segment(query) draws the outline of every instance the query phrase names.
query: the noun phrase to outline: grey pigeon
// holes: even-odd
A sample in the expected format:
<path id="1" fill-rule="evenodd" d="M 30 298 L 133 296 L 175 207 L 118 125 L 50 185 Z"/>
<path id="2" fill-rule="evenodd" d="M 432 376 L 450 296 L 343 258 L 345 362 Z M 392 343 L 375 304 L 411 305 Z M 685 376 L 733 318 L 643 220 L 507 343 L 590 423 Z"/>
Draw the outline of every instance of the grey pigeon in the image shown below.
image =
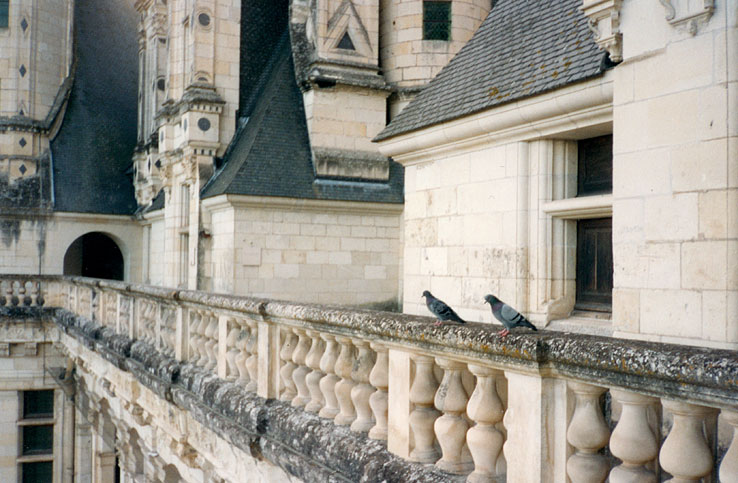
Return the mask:
<path id="1" fill-rule="evenodd" d="M 489 303 L 494 317 L 502 323 L 504 327 L 504 329 L 498 333 L 502 337 L 507 336 L 512 328 L 519 327 L 528 327 L 535 331 L 537 331 L 536 327 L 521 314 L 516 310 L 503 302 L 494 295 L 489 294 L 484 297 L 485 303 Z"/>
<path id="2" fill-rule="evenodd" d="M 466 322 L 458 316 L 454 310 L 442 301 L 434 297 L 430 292 L 426 290 L 422 293 L 422 297 L 426 297 L 426 304 L 431 313 L 439 319 L 434 325 L 441 325 L 442 322 L 447 321 L 452 321 L 464 324 Z"/>

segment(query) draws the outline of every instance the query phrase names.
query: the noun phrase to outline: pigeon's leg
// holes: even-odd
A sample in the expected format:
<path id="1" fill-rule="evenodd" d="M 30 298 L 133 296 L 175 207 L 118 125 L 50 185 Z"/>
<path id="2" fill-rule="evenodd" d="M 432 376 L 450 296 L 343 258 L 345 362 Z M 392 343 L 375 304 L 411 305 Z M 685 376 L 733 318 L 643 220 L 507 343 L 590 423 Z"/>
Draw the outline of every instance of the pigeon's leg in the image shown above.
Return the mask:
<path id="1" fill-rule="evenodd" d="M 510 332 L 510 331 L 506 328 L 499 332 L 498 331 L 498 335 L 502 338 L 506 337 Z"/>
<path id="2" fill-rule="evenodd" d="M 439 320 L 438 320 L 434 322 L 434 325 L 437 326 L 441 326 L 443 323 L 443 321 Z"/>

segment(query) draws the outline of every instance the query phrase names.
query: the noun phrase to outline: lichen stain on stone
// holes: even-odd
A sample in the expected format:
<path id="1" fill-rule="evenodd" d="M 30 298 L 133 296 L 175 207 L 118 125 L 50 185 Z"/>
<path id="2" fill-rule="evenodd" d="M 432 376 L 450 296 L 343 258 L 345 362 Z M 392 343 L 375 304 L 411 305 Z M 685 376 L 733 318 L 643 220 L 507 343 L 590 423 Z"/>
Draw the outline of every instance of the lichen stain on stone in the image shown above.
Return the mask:
<path id="1" fill-rule="evenodd" d="M 21 228 L 21 221 L 17 219 L 7 219 L 5 220 L 0 220 L 0 236 L 6 248 L 9 248 L 12 244 L 17 244 L 20 236 Z"/>

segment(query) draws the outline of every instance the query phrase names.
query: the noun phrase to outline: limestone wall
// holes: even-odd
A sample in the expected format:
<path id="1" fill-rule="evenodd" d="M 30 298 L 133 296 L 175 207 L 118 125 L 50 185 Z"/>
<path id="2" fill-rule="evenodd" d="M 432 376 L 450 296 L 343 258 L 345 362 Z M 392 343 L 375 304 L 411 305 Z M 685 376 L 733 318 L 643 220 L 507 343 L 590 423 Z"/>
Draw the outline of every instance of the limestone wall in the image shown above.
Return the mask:
<path id="1" fill-rule="evenodd" d="M 212 214 L 211 267 L 202 267 L 205 273 L 212 276 L 212 291 L 295 300 L 308 302 L 353 305 L 378 304 L 384 306 L 396 305 L 400 251 L 399 240 L 401 205 L 385 205 L 361 203 L 317 202 L 296 202 L 289 206 L 270 205 L 266 199 L 261 206 L 230 204 L 210 208 Z"/>
<path id="2" fill-rule="evenodd" d="M 21 452 L 22 428 L 18 423 L 22 416 L 22 391 L 31 390 L 56 390 L 54 396 L 54 436 L 53 451 L 50 457 L 54 465 L 55 481 L 61 481 L 62 470 L 61 457 L 64 445 L 62 439 L 64 396 L 57 384 L 45 369 L 49 367 L 65 367 L 64 357 L 53 347 L 51 342 L 55 329 L 44 325 L 39 321 L 18 322 L 6 320 L 0 331 L 0 386 L 0 434 L 4 435 L 0 441 L 0 480 L 10 482 L 19 481 L 20 465 L 23 460 Z M 26 455 L 25 460 L 34 459 Z"/>
<path id="3" fill-rule="evenodd" d="M 70 245 L 79 237 L 89 232 L 103 232 L 112 238 L 120 249 L 124 259 L 125 279 L 131 281 L 140 281 L 142 265 L 142 232 L 139 224 L 125 216 L 56 213 L 48 217 L 29 217 L 25 218 L 7 217 L 0 218 L 0 273 L 42 274 L 63 274 L 64 257 Z"/>
<path id="4" fill-rule="evenodd" d="M 688 11 L 686 2 L 677 3 L 671 25 L 664 17 L 670 13 L 659 3 L 624 2 L 622 9 L 623 63 L 615 68 L 614 117 L 614 202 L 613 234 L 615 265 L 614 322 L 621 336 L 633 334 L 668 341 L 689 342 L 695 340 L 738 343 L 738 116 L 736 109 L 738 96 L 738 5 L 734 2 L 716 2 L 714 15 L 695 3 Z M 691 35 L 689 23 L 678 23 L 687 13 L 700 13 Z"/>

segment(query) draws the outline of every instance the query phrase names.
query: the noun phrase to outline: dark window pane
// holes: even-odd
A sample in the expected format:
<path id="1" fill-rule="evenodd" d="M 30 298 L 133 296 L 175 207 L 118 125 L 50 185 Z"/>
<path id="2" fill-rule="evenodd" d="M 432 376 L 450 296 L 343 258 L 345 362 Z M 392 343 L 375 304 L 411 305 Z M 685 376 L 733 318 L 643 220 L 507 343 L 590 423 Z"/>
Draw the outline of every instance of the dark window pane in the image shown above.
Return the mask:
<path id="1" fill-rule="evenodd" d="M 451 1 L 423 1 L 423 36 L 424 40 L 442 40 L 446 41 L 450 40 L 451 12 Z"/>
<path id="2" fill-rule="evenodd" d="M 53 441 L 53 425 L 40 425 L 36 426 L 22 426 L 22 454 L 25 455 L 48 454 L 52 453 Z"/>
<path id="3" fill-rule="evenodd" d="M 346 32 L 341 39 L 337 45 L 337 48 L 347 50 L 355 50 L 355 48 L 350 36 L 348 32 Z"/>
<path id="4" fill-rule="evenodd" d="M 23 418 L 28 419 L 49 418 L 53 417 L 53 404 L 54 390 L 42 390 L 40 391 L 25 391 L 23 394 Z"/>
<path id="5" fill-rule="evenodd" d="M 607 135 L 594 138 L 582 140 L 578 141 L 578 196 L 611 193 L 612 191 L 612 173 L 613 169 L 612 152 L 612 135 Z"/>
<path id="6" fill-rule="evenodd" d="M 8 25 L 9 15 L 9 0 L 0 0 L 0 28 L 7 28 L 9 24 Z"/>
<path id="7" fill-rule="evenodd" d="M 576 297 L 575 308 L 586 310 L 611 311 L 613 280 L 612 233 L 612 222 L 611 218 L 600 219 L 578 220 L 577 240 Z"/>
<path id="8" fill-rule="evenodd" d="M 22 483 L 50 483 L 53 479 L 53 463 L 50 461 L 44 462 L 22 463 Z"/>

